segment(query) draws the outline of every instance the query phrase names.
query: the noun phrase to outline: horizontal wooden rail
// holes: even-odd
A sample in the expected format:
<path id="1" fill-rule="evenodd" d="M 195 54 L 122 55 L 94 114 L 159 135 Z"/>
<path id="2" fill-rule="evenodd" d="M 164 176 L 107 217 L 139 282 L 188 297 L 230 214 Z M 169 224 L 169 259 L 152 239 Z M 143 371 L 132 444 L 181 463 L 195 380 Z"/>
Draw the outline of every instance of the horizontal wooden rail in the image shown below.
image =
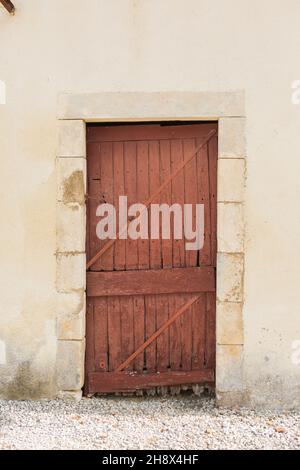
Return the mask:
<path id="1" fill-rule="evenodd" d="M 169 140 L 184 139 L 198 139 L 205 138 L 209 131 L 211 131 L 214 125 L 217 132 L 217 124 L 213 124 L 211 123 L 207 123 L 184 125 L 168 125 L 166 126 L 158 124 L 143 125 L 141 126 L 123 124 L 122 126 L 103 126 L 100 133 L 98 127 L 88 127 L 87 136 L 88 144 L 92 143 L 111 142 L 119 142 L 138 141 L 136 142 L 145 141 Z"/>
<path id="2" fill-rule="evenodd" d="M 204 292 L 215 292 L 215 271 L 213 267 L 195 267 L 193 268 L 180 268 L 152 270 L 100 272 L 87 272 L 87 296 L 112 296 L 162 294 Z"/>
<path id="3" fill-rule="evenodd" d="M 88 374 L 88 393 L 94 393 L 98 392 L 103 393 L 113 392 L 132 391 L 143 389 L 147 389 L 159 386 L 168 386 L 201 383 L 210 383 L 214 382 L 214 369 L 201 369 L 203 370 L 185 371 L 172 371 L 153 373 L 144 373 L 140 374 L 123 372 L 124 373 L 108 372 L 93 372 Z"/>

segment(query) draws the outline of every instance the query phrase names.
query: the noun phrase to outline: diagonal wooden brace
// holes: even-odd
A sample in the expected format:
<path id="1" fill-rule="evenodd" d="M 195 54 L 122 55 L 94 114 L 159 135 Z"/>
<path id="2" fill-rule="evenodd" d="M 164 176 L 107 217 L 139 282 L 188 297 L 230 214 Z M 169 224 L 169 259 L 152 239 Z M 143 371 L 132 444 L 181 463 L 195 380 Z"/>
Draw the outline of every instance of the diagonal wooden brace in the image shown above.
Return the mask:
<path id="1" fill-rule="evenodd" d="M 186 303 L 169 318 L 163 325 L 144 342 L 135 352 L 130 355 L 128 359 L 123 362 L 114 372 L 120 372 L 128 367 L 129 364 L 142 352 L 164 331 L 183 313 L 201 297 L 198 295 L 191 299 Z"/>
<path id="2" fill-rule="evenodd" d="M 178 167 L 155 192 L 149 198 L 144 204 L 145 208 L 140 212 L 140 216 L 155 199 L 168 185 L 177 175 L 192 159 L 198 152 L 202 148 L 206 145 L 209 140 L 216 134 L 216 130 L 211 130 L 206 137 L 196 148 Z M 89 269 L 108 249 L 112 247 L 119 238 L 127 229 L 128 225 L 127 224 L 121 228 L 117 235 L 115 239 L 112 239 L 103 246 L 101 250 L 97 253 L 88 261 L 87 265 L 87 269 Z"/>
<path id="3" fill-rule="evenodd" d="M 10 0 L 0 0 L 0 2 L 6 9 L 10 14 L 14 14 L 15 10 L 15 8 L 13 4 Z"/>

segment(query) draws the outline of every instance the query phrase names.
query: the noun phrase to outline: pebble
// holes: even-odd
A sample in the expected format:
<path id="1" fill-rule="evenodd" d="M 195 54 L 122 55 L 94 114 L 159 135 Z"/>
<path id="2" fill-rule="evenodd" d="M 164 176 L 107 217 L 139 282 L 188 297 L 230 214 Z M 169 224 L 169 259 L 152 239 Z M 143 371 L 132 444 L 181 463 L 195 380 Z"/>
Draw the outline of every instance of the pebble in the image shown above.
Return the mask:
<path id="1" fill-rule="evenodd" d="M 79 402 L 58 400 L 26 401 L 0 401 L 0 449 L 104 449 L 108 450 L 125 449 L 167 450 L 214 449 L 300 449 L 300 412 L 291 412 L 257 411 L 241 408 L 232 410 L 216 408 L 213 398 L 205 398 L 193 395 L 178 395 L 165 397 L 108 397 L 84 398 Z"/>

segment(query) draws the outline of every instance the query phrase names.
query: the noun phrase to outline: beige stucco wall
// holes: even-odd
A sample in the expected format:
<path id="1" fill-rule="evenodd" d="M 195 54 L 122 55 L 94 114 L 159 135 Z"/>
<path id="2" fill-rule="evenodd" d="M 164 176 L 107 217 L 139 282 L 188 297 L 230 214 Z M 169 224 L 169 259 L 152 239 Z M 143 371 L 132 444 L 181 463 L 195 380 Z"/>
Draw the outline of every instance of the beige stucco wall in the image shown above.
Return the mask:
<path id="1" fill-rule="evenodd" d="M 300 339 L 300 322 L 298 292 L 300 273 L 299 260 L 300 220 L 298 206 L 300 161 L 299 152 L 300 106 L 291 104 L 291 83 L 300 77 L 300 5 L 298 0 L 244 0 L 135 0 L 89 0 L 88 5 L 80 0 L 15 0 L 16 16 L 10 17 L 4 9 L 0 8 L 0 79 L 6 82 L 8 102 L 0 107 L 1 268 L 0 336 L 2 349 L 7 348 L 0 365 L 0 389 L 2 396 L 12 398 L 53 396 L 57 393 L 56 368 L 57 333 L 56 328 L 57 298 L 55 287 L 56 218 L 55 213 L 56 194 L 57 100 L 60 92 L 151 91 L 245 91 L 247 122 L 247 175 L 245 205 L 246 235 L 244 328 L 245 340 L 244 359 L 245 399 L 248 404 L 285 407 L 300 406 L 300 366 L 291 361 L 293 340 Z"/>

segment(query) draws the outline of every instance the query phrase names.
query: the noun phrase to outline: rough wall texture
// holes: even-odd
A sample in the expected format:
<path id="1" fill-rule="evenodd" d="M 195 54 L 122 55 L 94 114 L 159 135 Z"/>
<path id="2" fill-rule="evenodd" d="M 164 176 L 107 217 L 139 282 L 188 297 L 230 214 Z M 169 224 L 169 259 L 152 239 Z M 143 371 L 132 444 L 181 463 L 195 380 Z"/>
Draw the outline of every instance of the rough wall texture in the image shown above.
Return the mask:
<path id="1" fill-rule="evenodd" d="M 14 0 L 18 12 L 11 18 L 4 9 L 0 8 L 0 79 L 7 83 L 7 104 L 0 105 L 1 205 L 1 274 L 0 339 L 1 343 L 0 386 L 1 396 L 10 398 L 53 397 L 57 392 L 56 362 L 57 346 L 57 296 L 55 286 L 55 252 L 56 156 L 57 130 L 56 115 L 58 94 L 62 92 L 145 91 L 220 91 L 245 90 L 247 121 L 247 180 L 245 209 L 246 231 L 244 338 L 245 403 L 259 406 L 300 407 L 300 367 L 291 360 L 293 340 L 300 339 L 300 324 L 298 290 L 300 271 L 299 254 L 300 222 L 297 210 L 300 165 L 299 150 L 300 106 L 291 105 L 291 81 L 300 78 L 300 32 L 299 28 L 300 6 L 298 0 L 246 0 L 186 0 L 134 0 L 90 0 L 88 7 L 82 0 L 49 1 L 31 0 Z M 66 190 L 65 197 L 70 198 L 70 192 Z"/>

